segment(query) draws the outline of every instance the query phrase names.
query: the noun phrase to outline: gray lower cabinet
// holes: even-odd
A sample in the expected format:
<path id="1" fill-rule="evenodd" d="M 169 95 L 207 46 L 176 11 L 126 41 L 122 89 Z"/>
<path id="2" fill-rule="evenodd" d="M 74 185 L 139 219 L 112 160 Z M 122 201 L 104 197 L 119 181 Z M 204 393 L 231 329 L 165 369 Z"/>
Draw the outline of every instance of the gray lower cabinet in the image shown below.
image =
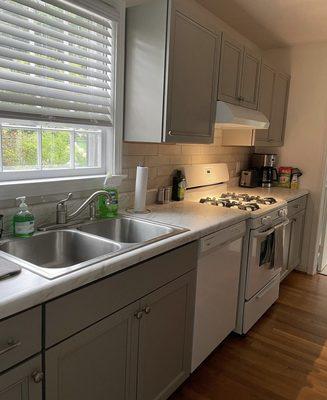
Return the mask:
<path id="1" fill-rule="evenodd" d="M 284 264 L 283 268 L 281 272 L 281 279 L 284 279 L 289 273 L 300 265 L 301 261 L 302 246 L 305 218 L 306 196 L 295 200 L 288 204 L 288 217 L 289 221 L 286 226 L 284 238 Z"/>
<path id="2" fill-rule="evenodd" d="M 190 374 L 194 303 L 195 279 L 195 272 L 191 272 L 146 297 L 141 301 L 143 314 L 140 324 L 138 377 L 137 386 L 137 400 L 159 400 L 167 399 Z"/>
<path id="3" fill-rule="evenodd" d="M 304 225 L 305 211 L 301 211 L 290 218 L 291 229 L 290 242 L 289 252 L 288 265 L 288 270 L 290 271 L 299 266 L 301 261 L 302 242 Z"/>
<path id="4" fill-rule="evenodd" d="M 221 56 L 219 72 L 218 100 L 225 101 L 237 105 L 257 110 L 258 104 L 259 80 L 260 76 L 261 56 L 250 50 L 243 45 L 224 33 L 222 39 L 221 52 Z"/>
<path id="5" fill-rule="evenodd" d="M 46 351 L 46 400 L 100 400 L 104 399 L 127 400 L 135 398 L 135 385 L 136 361 L 138 325 L 137 320 L 134 315 L 139 309 L 138 303 L 134 303 L 99 322 Z"/>
<path id="6" fill-rule="evenodd" d="M 195 284 L 195 272 L 192 271 L 106 318 L 51 348 L 46 351 L 45 363 L 46 373 L 46 400 L 53 400 L 133 400 L 152 400 L 165 399 L 186 379 L 190 372 L 191 343 L 193 318 L 193 307 Z"/>
<path id="7" fill-rule="evenodd" d="M 0 375 L 0 400 L 42 400 L 42 369 L 41 356 L 38 356 Z"/>
<path id="8" fill-rule="evenodd" d="M 259 104 L 258 109 L 264 113 L 270 122 L 270 126 L 268 130 L 257 130 L 255 144 L 257 146 L 282 146 L 284 141 L 284 136 L 287 111 L 290 77 L 277 71 L 268 65 L 263 64 L 261 70 L 261 74 L 259 94 Z"/>
<path id="9" fill-rule="evenodd" d="M 125 141 L 151 142 L 194 143 L 213 143 L 213 135 L 216 106 L 220 44 L 220 34 L 210 30 L 202 22 L 188 16 L 185 9 L 181 10 L 178 6 L 178 1 L 172 0 L 153 0 L 127 9 L 126 30 L 126 68 L 125 91 L 124 134 Z"/>

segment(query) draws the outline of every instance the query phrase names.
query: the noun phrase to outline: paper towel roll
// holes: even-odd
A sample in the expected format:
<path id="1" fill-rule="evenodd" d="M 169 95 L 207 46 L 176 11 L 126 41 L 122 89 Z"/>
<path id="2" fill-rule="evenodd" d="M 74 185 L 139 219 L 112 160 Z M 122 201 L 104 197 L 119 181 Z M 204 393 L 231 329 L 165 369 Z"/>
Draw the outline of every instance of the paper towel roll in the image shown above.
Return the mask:
<path id="1" fill-rule="evenodd" d="M 137 168 L 136 175 L 135 194 L 134 211 L 137 212 L 141 212 L 146 211 L 146 198 L 147 190 L 148 172 L 148 168 L 139 166 Z"/>

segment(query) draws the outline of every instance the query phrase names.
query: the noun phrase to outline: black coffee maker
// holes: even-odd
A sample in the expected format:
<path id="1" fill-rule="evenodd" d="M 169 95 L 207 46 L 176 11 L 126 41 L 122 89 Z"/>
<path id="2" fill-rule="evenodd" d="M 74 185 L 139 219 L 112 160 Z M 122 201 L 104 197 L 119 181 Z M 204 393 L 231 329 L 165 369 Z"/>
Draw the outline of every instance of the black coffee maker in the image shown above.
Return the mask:
<path id="1" fill-rule="evenodd" d="M 276 154 L 264 154 L 254 153 L 251 157 L 251 167 L 258 170 L 259 174 L 259 183 L 262 187 L 269 188 L 273 185 L 273 183 L 278 181 L 278 173 L 276 167 L 275 168 L 276 162 Z"/>

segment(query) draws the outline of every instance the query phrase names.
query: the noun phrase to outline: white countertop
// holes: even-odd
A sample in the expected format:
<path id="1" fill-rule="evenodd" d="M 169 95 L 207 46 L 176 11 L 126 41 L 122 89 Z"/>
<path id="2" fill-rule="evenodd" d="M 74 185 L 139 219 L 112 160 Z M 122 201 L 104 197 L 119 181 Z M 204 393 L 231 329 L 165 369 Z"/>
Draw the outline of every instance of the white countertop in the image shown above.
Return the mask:
<path id="1" fill-rule="evenodd" d="M 110 275 L 121 270 L 195 240 L 223 228 L 247 219 L 248 214 L 233 210 L 216 207 L 209 207 L 205 205 L 186 201 L 178 203 L 174 202 L 166 205 L 155 205 L 151 206 L 152 213 L 139 217 L 189 229 L 189 231 L 178 235 L 143 247 L 95 264 L 55 279 L 49 280 L 25 269 L 17 276 L 0 281 L 0 319 L 11 315 L 47 301 L 89 283 Z"/>
<path id="2" fill-rule="evenodd" d="M 248 218 L 249 213 L 233 209 L 220 208 L 192 202 L 185 201 L 183 202 L 174 202 L 163 205 L 151 205 L 151 214 L 141 215 L 140 218 L 146 219 L 189 229 L 189 231 L 178 235 L 128 252 L 113 258 L 92 265 L 58 278 L 51 280 L 42 277 L 25 269 L 17 276 L 0 281 L 0 319 L 42 303 L 101 278 L 105 277 L 153 257 L 178 247 Z M 243 190 L 261 195 L 277 197 L 283 200 L 291 201 L 309 193 L 305 190 L 294 190 L 279 188 L 264 189 L 258 188 Z M 243 188 L 231 188 L 230 192 L 234 189 L 238 191 Z"/>

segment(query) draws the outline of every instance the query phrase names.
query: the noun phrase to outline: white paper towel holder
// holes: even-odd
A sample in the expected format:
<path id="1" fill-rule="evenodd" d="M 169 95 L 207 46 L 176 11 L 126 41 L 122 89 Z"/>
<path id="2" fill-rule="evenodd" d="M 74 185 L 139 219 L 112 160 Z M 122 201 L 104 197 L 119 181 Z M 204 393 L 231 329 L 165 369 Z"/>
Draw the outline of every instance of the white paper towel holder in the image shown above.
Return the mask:
<path id="1" fill-rule="evenodd" d="M 126 211 L 127 213 L 132 214 L 139 214 L 137 215 L 143 214 L 147 214 L 151 213 L 151 210 L 150 209 L 140 210 L 142 211 L 137 211 L 133 208 L 127 208 Z"/>

